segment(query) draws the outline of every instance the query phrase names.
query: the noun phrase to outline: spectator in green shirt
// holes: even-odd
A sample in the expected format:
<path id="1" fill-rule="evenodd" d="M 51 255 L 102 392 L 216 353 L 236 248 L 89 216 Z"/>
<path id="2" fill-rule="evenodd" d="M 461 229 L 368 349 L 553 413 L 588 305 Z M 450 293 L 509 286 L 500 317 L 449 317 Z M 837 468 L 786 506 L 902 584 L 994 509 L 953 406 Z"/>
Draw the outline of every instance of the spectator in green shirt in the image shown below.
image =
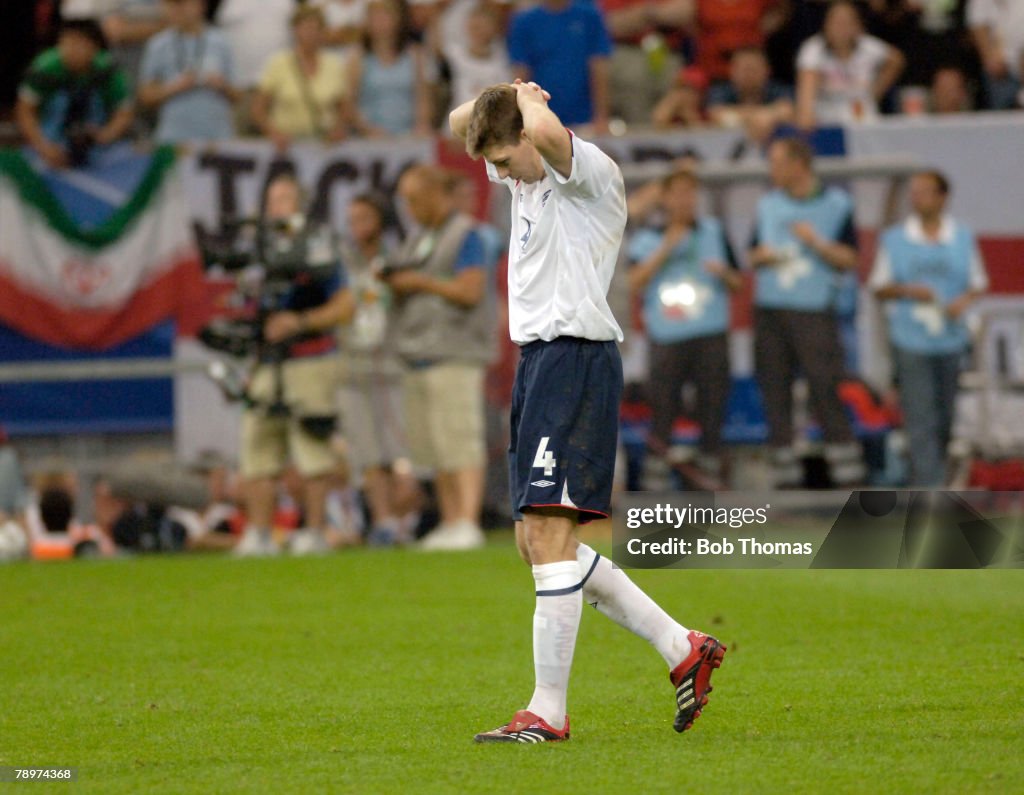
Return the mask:
<path id="1" fill-rule="evenodd" d="M 16 118 L 20 131 L 28 143 L 49 166 L 56 168 L 84 166 L 91 147 L 111 144 L 125 134 L 132 123 L 133 113 L 127 81 L 106 50 L 102 34 L 95 22 L 88 20 L 72 20 L 63 24 L 56 46 L 42 52 L 31 63 L 19 88 Z"/>

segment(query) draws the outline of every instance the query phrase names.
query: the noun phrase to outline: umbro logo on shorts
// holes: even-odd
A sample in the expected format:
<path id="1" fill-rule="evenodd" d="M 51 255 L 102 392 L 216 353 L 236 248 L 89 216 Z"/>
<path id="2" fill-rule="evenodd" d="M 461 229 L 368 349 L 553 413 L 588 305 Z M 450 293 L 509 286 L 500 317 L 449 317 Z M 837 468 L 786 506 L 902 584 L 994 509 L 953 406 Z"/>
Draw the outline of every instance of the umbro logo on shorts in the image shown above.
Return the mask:
<path id="1" fill-rule="evenodd" d="M 551 486 L 556 485 L 554 482 L 547 480 L 541 480 L 532 482 L 531 483 L 532 486 L 536 486 L 542 488 L 547 488 Z"/>

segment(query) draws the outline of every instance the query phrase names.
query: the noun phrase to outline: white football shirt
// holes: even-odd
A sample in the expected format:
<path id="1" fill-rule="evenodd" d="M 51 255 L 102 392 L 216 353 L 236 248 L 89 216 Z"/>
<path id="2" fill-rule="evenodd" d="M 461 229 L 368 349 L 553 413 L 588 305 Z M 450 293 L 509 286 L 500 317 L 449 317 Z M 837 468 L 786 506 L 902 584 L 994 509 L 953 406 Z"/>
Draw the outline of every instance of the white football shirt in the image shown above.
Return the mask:
<path id="1" fill-rule="evenodd" d="M 532 185 L 509 178 L 501 180 L 491 162 L 486 164 L 490 180 L 506 184 L 512 192 L 512 211 L 508 269 L 509 325 L 511 339 L 520 346 L 538 340 L 550 341 L 562 335 L 598 341 L 623 340 L 623 334 L 606 300 L 626 225 L 626 204 L 623 177 L 617 164 L 597 146 L 572 136 L 572 168 L 568 179 L 562 176 L 544 161 L 545 177 Z"/>

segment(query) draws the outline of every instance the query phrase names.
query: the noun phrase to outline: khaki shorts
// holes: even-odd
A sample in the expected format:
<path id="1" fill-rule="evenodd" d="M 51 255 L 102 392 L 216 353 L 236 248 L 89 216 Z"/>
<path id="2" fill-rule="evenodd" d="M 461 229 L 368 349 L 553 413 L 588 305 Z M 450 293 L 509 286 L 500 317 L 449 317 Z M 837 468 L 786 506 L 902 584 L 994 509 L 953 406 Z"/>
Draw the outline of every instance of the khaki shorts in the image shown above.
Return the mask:
<path id="1" fill-rule="evenodd" d="M 301 425 L 299 418 L 337 414 L 335 404 L 337 361 L 334 355 L 293 360 L 285 363 L 283 374 L 285 404 L 292 408 L 292 417 L 269 417 L 262 406 L 244 411 L 242 422 L 240 468 L 245 478 L 278 476 L 290 459 L 302 475 L 309 477 L 325 474 L 335 467 L 336 459 L 328 439 L 320 439 L 308 433 Z M 261 365 L 254 375 L 250 388 L 250 395 L 260 402 L 271 400 L 274 390 L 273 368 Z"/>
<path id="2" fill-rule="evenodd" d="M 483 466 L 486 460 L 484 414 L 484 367 L 458 363 L 443 363 L 421 368 L 407 370 L 403 378 L 406 433 L 413 462 L 418 466 L 446 472 Z"/>

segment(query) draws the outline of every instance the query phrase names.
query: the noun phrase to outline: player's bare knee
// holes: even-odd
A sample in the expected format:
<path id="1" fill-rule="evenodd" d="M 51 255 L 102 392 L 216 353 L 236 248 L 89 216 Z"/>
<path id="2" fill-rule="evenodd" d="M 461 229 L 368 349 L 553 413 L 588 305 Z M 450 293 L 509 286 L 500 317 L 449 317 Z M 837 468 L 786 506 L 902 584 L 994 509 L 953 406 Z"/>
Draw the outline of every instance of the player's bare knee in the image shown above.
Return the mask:
<path id="1" fill-rule="evenodd" d="M 533 564 L 545 563 L 574 558 L 576 541 L 573 535 L 576 526 L 578 513 L 570 509 L 556 508 L 545 508 L 524 511 L 524 534 L 528 555 Z"/>

